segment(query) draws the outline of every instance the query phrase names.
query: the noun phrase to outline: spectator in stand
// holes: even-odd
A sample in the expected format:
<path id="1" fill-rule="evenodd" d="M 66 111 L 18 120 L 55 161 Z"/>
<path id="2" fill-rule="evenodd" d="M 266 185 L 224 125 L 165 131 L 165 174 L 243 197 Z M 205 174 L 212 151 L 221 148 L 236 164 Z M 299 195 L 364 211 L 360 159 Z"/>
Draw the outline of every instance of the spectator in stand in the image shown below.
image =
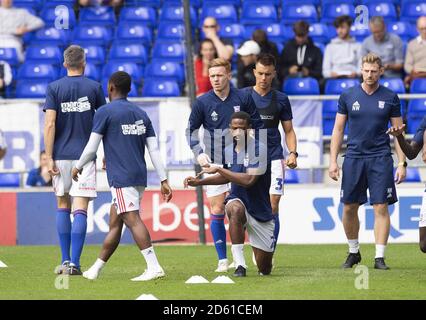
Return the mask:
<path id="1" fill-rule="evenodd" d="M 206 39 L 210 39 L 213 43 L 215 47 L 217 54 L 218 58 L 222 58 L 230 61 L 234 52 L 233 42 L 228 39 L 219 38 L 218 33 L 220 27 L 217 21 L 214 17 L 206 17 L 203 22 L 202 33 Z M 196 52 L 200 51 L 199 50 L 199 44 L 196 45 Z"/>
<path id="2" fill-rule="evenodd" d="M 0 59 L 0 96 L 3 97 L 4 97 L 5 93 L 5 88 L 11 84 L 12 80 L 12 73 L 10 65 L 5 61 L 1 61 Z"/>
<path id="3" fill-rule="evenodd" d="M 26 183 L 26 185 L 31 187 L 40 186 L 51 186 L 52 184 L 52 178 L 48 171 L 48 159 L 44 150 L 40 153 L 40 167 L 38 168 L 33 169 L 29 172 L 28 177 Z"/>
<path id="4" fill-rule="evenodd" d="M 254 40 L 249 40 L 244 42 L 242 46 L 237 50 L 238 57 L 237 82 L 237 88 L 243 88 L 253 86 L 256 84 L 256 79 L 253 71 L 255 67 L 258 55 L 260 54 L 261 50 L 260 46 Z"/>
<path id="5" fill-rule="evenodd" d="M 252 40 L 254 40 L 259 45 L 261 49 L 260 53 L 263 54 L 269 54 L 273 55 L 277 62 L 278 60 L 279 62 L 279 52 L 277 47 L 275 43 L 270 41 L 269 40 L 267 34 L 264 30 L 260 29 L 256 29 L 253 33 L 252 36 Z"/>
<path id="6" fill-rule="evenodd" d="M 407 75 L 404 81 L 408 88 L 413 79 L 418 78 L 426 78 L 426 16 L 421 16 L 417 21 L 417 29 L 420 35 L 408 43 L 407 50 L 405 58 L 404 69 Z"/>
<path id="7" fill-rule="evenodd" d="M 13 0 L 1 0 L 0 15 L 0 47 L 7 48 L 16 48 L 19 60 L 22 62 L 24 61 L 24 54 L 22 41 L 21 37 L 27 33 L 38 29 L 44 26 L 44 22 L 38 17 L 31 14 L 25 9 L 12 7 L 13 3 Z"/>
<path id="8" fill-rule="evenodd" d="M 120 11 L 123 6 L 124 0 L 77 0 L 74 5 L 74 10 L 77 17 L 78 17 L 80 9 L 83 8 L 90 7 L 105 6 L 109 6 L 113 7 L 115 14 L 118 18 Z"/>
<path id="9" fill-rule="evenodd" d="M 369 52 L 374 53 L 380 57 L 385 69 L 383 77 L 391 78 L 392 77 L 402 77 L 402 73 L 404 60 L 403 55 L 403 43 L 399 36 L 395 34 L 389 33 L 386 30 L 386 26 L 383 17 L 379 16 L 371 17 L 369 25 L 372 34 L 364 40 L 361 47 L 361 57 L 366 56 Z"/>
<path id="10" fill-rule="evenodd" d="M 0 129 L 0 160 L 2 160 L 3 159 L 5 155 L 7 150 L 7 146 L 5 138 L 3 133 Z"/>
<path id="11" fill-rule="evenodd" d="M 355 39 L 350 36 L 350 28 L 352 24 L 352 20 L 350 16 L 344 15 L 336 18 L 334 24 L 338 36 L 332 40 L 326 47 L 324 55 L 323 66 L 323 78 L 355 78 L 360 76 L 361 64 L 360 66 L 361 59 L 360 52 L 361 48 L 361 44 L 355 41 Z"/>
<path id="12" fill-rule="evenodd" d="M 309 24 L 304 21 L 299 21 L 294 24 L 293 29 L 295 36 L 294 38 L 287 42 L 281 54 L 280 63 L 280 75 L 282 80 L 284 80 L 288 77 L 312 77 L 320 80 L 322 76 L 322 53 L 320 49 L 313 44 L 312 40 L 309 36 Z"/>
<path id="13" fill-rule="evenodd" d="M 200 44 L 200 49 L 197 57 L 194 62 L 195 66 L 196 94 L 198 96 L 202 95 L 212 89 L 212 87 L 209 76 L 208 69 L 209 63 L 217 57 L 217 53 L 213 42 L 209 39 L 204 39 Z"/>

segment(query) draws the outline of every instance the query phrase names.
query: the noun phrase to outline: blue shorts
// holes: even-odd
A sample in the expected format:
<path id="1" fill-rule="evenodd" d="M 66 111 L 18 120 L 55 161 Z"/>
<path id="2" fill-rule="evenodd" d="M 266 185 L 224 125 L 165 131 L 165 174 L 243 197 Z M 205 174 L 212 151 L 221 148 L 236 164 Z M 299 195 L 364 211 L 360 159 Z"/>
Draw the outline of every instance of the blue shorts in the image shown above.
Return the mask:
<path id="1" fill-rule="evenodd" d="M 393 160 L 391 156 L 381 156 L 370 158 L 345 158 L 343 164 L 342 184 L 340 196 L 341 202 L 346 204 L 357 203 L 361 205 L 367 202 L 367 187 L 370 195 L 370 205 L 388 203 L 389 205 L 398 201 L 395 186 L 393 172 Z"/>

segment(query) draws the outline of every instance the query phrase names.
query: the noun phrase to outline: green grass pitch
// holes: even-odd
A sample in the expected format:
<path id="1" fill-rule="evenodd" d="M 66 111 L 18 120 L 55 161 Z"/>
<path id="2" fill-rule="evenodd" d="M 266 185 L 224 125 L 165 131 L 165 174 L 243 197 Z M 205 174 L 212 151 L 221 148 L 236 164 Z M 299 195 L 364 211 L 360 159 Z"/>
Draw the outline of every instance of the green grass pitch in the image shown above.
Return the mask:
<path id="1" fill-rule="evenodd" d="M 130 282 L 131 278 L 139 275 L 145 270 L 145 263 L 136 246 L 128 245 L 120 246 L 103 271 L 100 278 L 95 281 L 89 281 L 81 277 L 71 277 L 68 289 L 59 290 L 55 288 L 56 275 L 52 272 L 58 262 L 59 248 L 52 246 L 32 246 L 0 247 L 0 260 L 7 264 L 9 268 L 0 268 L 0 299 L 135 299 L 142 294 L 152 294 L 161 300 L 168 299 L 188 300 L 195 299 L 262 299 L 426 299 L 426 256 L 420 252 L 416 244 L 390 244 L 387 250 L 387 263 L 391 267 L 390 271 L 373 270 L 374 245 L 361 245 L 362 264 L 368 267 L 368 289 L 357 289 L 355 285 L 358 275 L 353 270 L 343 270 L 339 268 L 346 257 L 347 245 L 279 245 L 276 252 L 275 265 L 272 275 L 264 277 L 258 276 L 256 270 L 251 261 L 251 249 L 248 245 L 244 248 L 249 269 L 246 278 L 233 279 L 236 284 L 204 284 L 190 285 L 184 283 L 191 275 L 202 275 L 211 282 L 218 274 L 213 272 L 216 263 L 214 247 L 197 245 L 189 246 L 156 246 L 157 255 L 167 274 L 166 278 L 148 282 Z M 87 269 L 96 259 L 100 246 L 85 246 L 82 258 L 82 269 Z M 230 270 L 228 275 L 232 278 Z"/>

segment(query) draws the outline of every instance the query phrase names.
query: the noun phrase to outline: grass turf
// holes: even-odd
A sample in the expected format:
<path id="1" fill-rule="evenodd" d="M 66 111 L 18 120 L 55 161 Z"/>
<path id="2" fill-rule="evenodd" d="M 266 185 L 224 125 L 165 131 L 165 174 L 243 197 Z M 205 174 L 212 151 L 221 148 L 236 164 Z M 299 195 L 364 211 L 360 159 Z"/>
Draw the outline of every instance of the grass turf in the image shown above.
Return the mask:
<path id="1" fill-rule="evenodd" d="M 272 275 L 260 277 L 251 261 L 251 249 L 247 245 L 245 251 L 249 267 L 246 278 L 233 278 L 235 285 L 213 284 L 188 285 L 184 283 L 191 275 L 202 275 L 211 282 L 218 274 L 213 272 L 216 265 L 214 248 L 210 246 L 156 246 L 156 253 L 167 274 L 166 278 L 148 282 L 131 282 L 130 279 L 142 273 L 145 268 L 145 262 L 135 246 L 127 245 L 120 246 L 104 269 L 99 280 L 89 281 L 81 277 L 70 277 L 69 288 L 65 290 L 55 289 L 56 276 L 53 272 L 59 256 L 59 248 L 52 246 L 32 246 L 0 247 L 0 260 L 7 264 L 9 268 L 0 268 L 0 299 L 135 299 L 142 294 L 152 294 L 161 300 L 166 299 L 188 300 L 195 299 L 280 299 L 424 299 L 426 295 L 426 258 L 419 250 L 417 244 L 391 244 L 387 250 L 387 262 L 391 269 L 390 271 L 373 270 L 374 252 L 374 245 L 361 245 L 362 265 L 368 266 L 368 290 L 358 290 L 355 286 L 356 278 L 360 275 L 351 270 L 343 270 L 339 268 L 346 256 L 347 245 L 279 245 L 276 252 L 275 265 Z M 86 270 L 96 259 L 100 246 L 85 246 L 82 258 L 82 269 Z M 228 271 L 228 276 L 232 277 L 232 272 Z"/>

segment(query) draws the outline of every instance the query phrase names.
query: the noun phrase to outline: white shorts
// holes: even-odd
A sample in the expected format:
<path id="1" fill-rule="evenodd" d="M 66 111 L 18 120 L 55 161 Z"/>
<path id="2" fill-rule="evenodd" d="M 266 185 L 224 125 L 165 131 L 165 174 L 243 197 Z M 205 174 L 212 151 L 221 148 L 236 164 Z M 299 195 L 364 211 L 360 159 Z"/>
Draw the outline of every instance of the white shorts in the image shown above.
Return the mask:
<path id="1" fill-rule="evenodd" d="M 269 193 L 272 195 L 282 195 L 284 194 L 284 190 L 285 168 L 285 161 L 284 159 L 281 159 L 277 160 L 272 160 L 271 163 L 271 183 Z"/>
<path id="2" fill-rule="evenodd" d="M 60 172 L 59 175 L 53 176 L 52 183 L 54 190 L 56 196 L 63 196 L 68 193 L 74 197 L 80 197 L 95 198 L 97 197 L 96 188 L 96 165 L 94 160 L 86 164 L 83 168 L 82 173 L 78 178 L 78 182 L 74 181 L 71 175 L 73 166 L 74 168 L 78 161 L 79 160 L 56 160 L 55 164 Z"/>
<path id="3" fill-rule="evenodd" d="M 274 252 L 274 249 L 276 240 L 274 237 L 275 222 L 273 219 L 269 221 L 265 222 L 261 222 L 257 220 L 249 214 L 243 202 L 239 198 L 235 198 L 228 201 L 227 205 L 234 201 L 238 201 L 244 206 L 247 223 L 243 226 L 246 227 L 249 239 L 249 242 L 251 246 L 259 249 L 266 252 Z M 225 207 L 225 213 L 226 211 L 226 205 Z"/>
<path id="4" fill-rule="evenodd" d="M 136 187 L 131 187 L 117 188 L 111 187 L 112 201 L 112 205 L 114 205 L 118 214 L 126 212 L 135 211 L 139 211 L 140 205 L 143 195 L 145 188 L 144 186 L 134 186 Z"/>
<path id="5" fill-rule="evenodd" d="M 205 187 L 206 193 L 207 198 L 208 198 L 220 195 L 229 191 L 230 189 L 230 185 L 228 184 L 224 184 L 222 185 L 208 185 Z M 223 165 L 215 164 L 211 164 L 211 166 L 223 167 Z"/>
<path id="6" fill-rule="evenodd" d="M 422 227 L 426 227 L 426 191 L 423 195 L 422 201 L 422 205 L 420 211 L 419 224 L 419 228 Z"/>

